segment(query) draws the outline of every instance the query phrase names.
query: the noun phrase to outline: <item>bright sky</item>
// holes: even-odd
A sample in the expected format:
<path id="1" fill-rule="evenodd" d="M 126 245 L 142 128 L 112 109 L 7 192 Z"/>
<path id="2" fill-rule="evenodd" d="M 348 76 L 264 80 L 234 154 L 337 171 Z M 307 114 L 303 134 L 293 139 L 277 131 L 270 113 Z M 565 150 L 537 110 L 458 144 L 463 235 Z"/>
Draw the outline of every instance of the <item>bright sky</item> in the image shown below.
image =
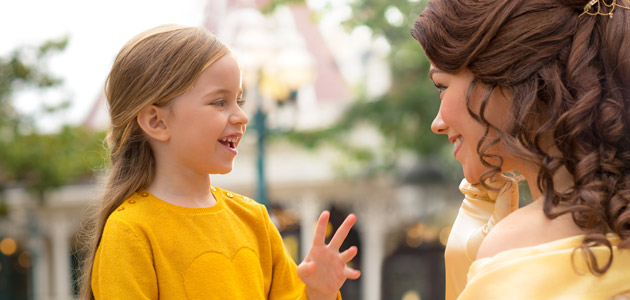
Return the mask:
<path id="1" fill-rule="evenodd" d="M 206 2 L 214 0 L 112 0 L 102 1 L 68 0 L 2 0 L 0 4 L 0 26 L 1 30 L 0 57 L 4 57 L 15 48 L 23 46 L 38 46 L 48 40 L 69 36 L 69 43 L 65 51 L 53 56 L 49 65 L 51 72 L 64 80 L 62 88 L 45 93 L 33 91 L 20 92 L 13 102 L 19 110 L 25 113 L 32 113 L 43 104 L 54 105 L 66 100 L 72 100 L 70 109 L 60 114 L 37 118 L 38 127 L 46 131 L 54 131 L 65 123 L 77 124 L 83 122 L 103 89 L 104 82 L 115 56 L 126 41 L 135 35 L 145 30 L 159 25 L 171 23 L 193 26 L 203 25 Z M 311 9 L 318 10 L 328 5 L 334 8 L 321 21 L 320 28 L 327 37 L 335 36 L 332 31 L 340 31 L 338 23 L 350 16 L 350 9 L 346 4 L 351 0 L 307 0 Z M 348 47 L 337 47 L 334 52 L 336 56 L 345 57 L 342 62 L 359 56 L 352 51 L 345 53 L 337 53 Z M 337 36 L 337 41 L 341 40 L 345 41 L 347 36 Z M 369 34 L 358 40 L 369 41 Z M 362 30 L 356 30 L 355 34 L 360 34 Z M 347 71 L 349 67 L 344 67 L 342 71 Z"/>
<path id="2" fill-rule="evenodd" d="M 51 130 L 63 123 L 79 123 L 83 121 L 102 88 L 105 79 L 115 56 L 125 42 L 138 33 L 155 26 L 170 23 L 197 26 L 202 24 L 206 0 L 118 0 L 96 1 L 66 0 L 7 0 L 0 1 L 2 40 L 0 47 L 0 56 L 4 56 L 12 50 L 20 46 L 38 46 L 46 40 L 69 36 L 69 44 L 64 52 L 54 56 L 50 63 L 51 72 L 65 79 L 63 90 L 47 94 L 22 93 L 15 101 L 16 106 L 23 112 L 33 111 L 45 98 L 48 105 L 68 98 L 72 100 L 72 106 L 66 113 L 47 120 L 38 120 L 40 126 Z"/>

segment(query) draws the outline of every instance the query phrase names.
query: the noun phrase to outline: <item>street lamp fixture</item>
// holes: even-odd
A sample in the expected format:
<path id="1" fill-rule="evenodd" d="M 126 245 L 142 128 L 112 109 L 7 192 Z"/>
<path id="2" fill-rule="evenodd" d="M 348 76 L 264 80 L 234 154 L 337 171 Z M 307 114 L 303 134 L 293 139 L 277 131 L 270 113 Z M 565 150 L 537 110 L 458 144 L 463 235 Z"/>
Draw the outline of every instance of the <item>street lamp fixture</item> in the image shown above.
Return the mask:
<path id="1" fill-rule="evenodd" d="M 272 22 L 272 15 L 261 18 L 256 18 L 260 24 L 254 25 L 250 24 L 238 31 L 233 46 L 243 69 L 243 79 L 246 92 L 250 94 L 256 105 L 256 110 L 254 114 L 254 127 L 257 133 L 257 201 L 267 206 L 269 205 L 266 188 L 265 163 L 265 145 L 268 132 L 267 116 L 288 100 L 297 100 L 298 92 L 302 87 L 313 82 L 315 78 L 315 62 L 311 54 L 307 50 L 302 36 L 293 29 L 279 26 L 284 22 Z"/>

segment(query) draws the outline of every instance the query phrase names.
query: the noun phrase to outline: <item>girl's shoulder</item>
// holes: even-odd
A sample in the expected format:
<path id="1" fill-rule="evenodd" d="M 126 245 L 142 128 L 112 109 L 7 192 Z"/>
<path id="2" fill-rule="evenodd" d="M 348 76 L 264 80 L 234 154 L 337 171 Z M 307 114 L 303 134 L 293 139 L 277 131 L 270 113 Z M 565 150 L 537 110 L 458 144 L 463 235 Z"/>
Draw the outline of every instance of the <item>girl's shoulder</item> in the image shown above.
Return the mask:
<path id="1" fill-rule="evenodd" d="M 150 194 L 145 191 L 139 191 L 132 194 L 116 207 L 108 217 L 106 222 L 106 226 L 114 226 L 114 224 L 123 224 L 131 228 L 142 227 L 143 224 L 148 223 L 151 219 L 156 218 L 154 208 L 149 198 Z"/>
<path id="2" fill-rule="evenodd" d="M 268 228 L 272 222 L 266 207 L 262 204 L 246 196 L 223 189 L 217 187 L 213 187 L 213 195 L 217 198 L 217 202 L 220 202 L 225 208 L 225 212 L 224 216 L 234 219 L 238 219 L 252 228 Z"/>
<path id="3" fill-rule="evenodd" d="M 574 223 L 570 214 L 564 214 L 552 220 L 545 215 L 542 209 L 542 201 L 538 200 L 524 207 L 518 209 L 497 223 L 481 243 L 477 257 L 477 259 L 485 257 L 491 257 L 500 252 L 510 249 L 528 247 L 550 242 L 565 238 L 584 234 L 584 232 Z"/>
<path id="4" fill-rule="evenodd" d="M 260 204 L 248 197 L 234 192 L 217 187 L 212 187 L 212 192 L 215 197 L 225 201 L 234 202 L 241 204 L 245 204 L 251 206 L 260 206 Z"/>
<path id="5" fill-rule="evenodd" d="M 227 190 L 217 187 L 212 187 L 212 192 L 217 201 L 222 203 L 228 210 L 235 211 L 241 213 L 248 212 L 259 215 L 260 213 L 266 214 L 265 206 L 250 198 L 246 196 Z"/>

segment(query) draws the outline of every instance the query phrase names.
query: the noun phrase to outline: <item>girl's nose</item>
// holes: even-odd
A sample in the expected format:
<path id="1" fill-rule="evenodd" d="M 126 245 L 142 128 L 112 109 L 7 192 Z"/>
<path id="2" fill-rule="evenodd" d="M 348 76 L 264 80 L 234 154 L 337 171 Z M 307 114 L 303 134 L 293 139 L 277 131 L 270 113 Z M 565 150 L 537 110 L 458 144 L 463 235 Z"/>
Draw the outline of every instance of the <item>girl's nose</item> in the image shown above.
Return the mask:
<path id="1" fill-rule="evenodd" d="M 443 134 L 447 133 L 445 131 L 447 128 L 447 126 L 442 119 L 440 111 L 439 110 L 431 125 L 431 130 L 436 134 Z"/>
<path id="2" fill-rule="evenodd" d="M 235 112 L 234 112 L 230 118 L 230 121 L 235 124 L 240 124 L 245 125 L 247 124 L 249 120 L 247 115 L 241 107 L 237 107 Z"/>

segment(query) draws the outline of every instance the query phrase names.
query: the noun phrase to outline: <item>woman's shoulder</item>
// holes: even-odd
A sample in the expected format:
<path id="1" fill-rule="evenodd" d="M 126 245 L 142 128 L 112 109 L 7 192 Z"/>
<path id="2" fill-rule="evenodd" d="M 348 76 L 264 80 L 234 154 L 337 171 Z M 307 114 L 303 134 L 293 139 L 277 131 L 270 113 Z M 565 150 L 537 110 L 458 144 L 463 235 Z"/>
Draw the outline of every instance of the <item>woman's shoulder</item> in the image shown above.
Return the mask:
<path id="1" fill-rule="evenodd" d="M 500 252 L 512 249 L 534 246 L 573 236 L 584 234 L 584 232 L 574 223 L 570 214 L 562 215 L 552 220 L 546 217 L 542 209 L 542 199 L 532 203 L 515 211 L 497 223 L 481 243 L 478 253 L 477 258 L 491 257 Z"/>

